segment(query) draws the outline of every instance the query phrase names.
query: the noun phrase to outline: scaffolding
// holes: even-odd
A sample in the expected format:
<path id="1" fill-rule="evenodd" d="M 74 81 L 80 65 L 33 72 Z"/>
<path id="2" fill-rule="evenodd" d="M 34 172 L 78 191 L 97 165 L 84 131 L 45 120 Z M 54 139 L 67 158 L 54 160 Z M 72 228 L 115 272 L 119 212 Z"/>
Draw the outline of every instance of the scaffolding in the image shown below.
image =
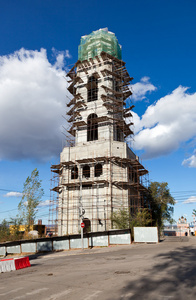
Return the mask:
<path id="1" fill-rule="evenodd" d="M 59 183 L 59 176 L 61 171 L 59 165 L 52 165 L 51 168 L 50 190 L 50 194 L 49 211 L 48 226 L 50 231 L 57 235 L 58 229 L 58 194 L 60 190 Z"/>
<path id="2" fill-rule="evenodd" d="M 55 224 L 61 228 L 60 235 L 74 232 L 75 227 L 80 228 L 80 222 L 81 198 L 82 200 L 82 205 L 89 216 L 94 229 L 98 231 L 99 224 L 104 231 L 112 227 L 111 220 L 111 214 L 122 207 L 129 208 L 130 212 L 134 214 L 138 208 L 141 209 L 149 206 L 145 199 L 148 192 L 148 172 L 141 163 L 138 158 L 125 143 L 127 139 L 133 138 L 133 133 L 132 110 L 134 106 L 131 102 L 131 96 L 130 83 L 133 79 L 128 73 L 125 66 L 125 62 L 103 51 L 98 55 L 88 59 L 76 62 L 67 75 L 70 84 L 68 90 L 72 96 L 67 103 L 68 110 L 67 113 L 69 127 L 66 134 L 67 143 L 66 147 L 69 147 L 69 156 L 67 160 L 62 160 L 59 164 L 51 166 L 53 177 L 51 181 L 54 185 L 51 189 L 52 197 L 50 210 L 50 218 L 54 223 L 54 219 L 51 215 L 56 213 Z M 102 131 L 103 136 L 106 129 L 108 130 L 108 147 L 106 152 L 102 156 L 97 154 L 96 150 L 87 157 L 80 158 L 71 154 L 70 147 L 80 146 L 78 139 L 84 140 L 84 135 L 86 135 L 87 142 L 98 141 L 98 130 Z M 112 149 L 114 141 L 119 142 L 123 142 L 122 152 L 128 151 L 126 157 L 122 154 L 119 156 L 113 153 Z M 63 226 L 66 226 L 66 232 L 63 232 Z M 85 117 L 90 114 L 91 118 Z M 81 152 L 83 146 L 81 142 Z M 89 221 L 90 220 L 86 220 L 86 225 Z M 53 196 L 55 192 L 57 196 Z"/>

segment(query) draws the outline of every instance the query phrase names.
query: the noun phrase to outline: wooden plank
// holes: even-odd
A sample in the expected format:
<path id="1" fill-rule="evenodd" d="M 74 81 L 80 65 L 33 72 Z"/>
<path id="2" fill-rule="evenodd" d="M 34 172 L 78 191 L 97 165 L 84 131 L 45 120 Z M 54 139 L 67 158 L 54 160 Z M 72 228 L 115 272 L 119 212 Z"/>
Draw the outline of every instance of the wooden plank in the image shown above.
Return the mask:
<path id="1" fill-rule="evenodd" d="M 114 102 L 119 105 L 126 105 L 126 104 L 123 100 L 119 100 L 114 98 L 113 97 L 102 94 L 101 97 L 102 100 L 105 101 L 110 100 Z"/>
<path id="2" fill-rule="evenodd" d="M 102 56 L 100 57 L 104 57 L 104 56 L 118 63 L 119 64 L 125 65 L 125 62 L 121 61 L 123 60 L 120 60 L 117 58 L 103 51 L 102 51 L 100 55 Z"/>

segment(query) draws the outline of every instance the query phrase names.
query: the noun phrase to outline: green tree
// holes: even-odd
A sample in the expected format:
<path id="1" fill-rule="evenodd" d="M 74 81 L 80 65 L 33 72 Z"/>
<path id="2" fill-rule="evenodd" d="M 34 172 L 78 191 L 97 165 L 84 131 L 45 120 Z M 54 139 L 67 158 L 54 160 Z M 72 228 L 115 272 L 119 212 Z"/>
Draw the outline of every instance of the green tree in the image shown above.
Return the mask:
<path id="1" fill-rule="evenodd" d="M 8 240 L 10 233 L 9 226 L 9 222 L 7 222 L 4 218 L 0 225 L 0 242 L 3 242 Z"/>
<path id="2" fill-rule="evenodd" d="M 168 183 L 166 182 L 160 182 L 162 183 L 156 182 L 151 182 L 149 188 L 149 194 L 148 199 L 150 204 L 152 215 L 153 224 L 154 226 L 158 226 L 159 230 L 160 231 L 163 227 L 164 221 L 166 221 L 172 223 L 173 221 L 172 215 L 173 213 L 175 201 L 173 197 L 171 196 L 170 191 L 168 187 Z"/>
<path id="3" fill-rule="evenodd" d="M 193 211 L 193 215 L 196 216 L 196 210 L 194 208 Z"/>
<path id="4" fill-rule="evenodd" d="M 41 187 L 41 181 L 39 178 L 39 173 L 36 167 L 32 172 L 30 177 L 28 176 L 24 184 L 23 192 L 22 194 L 22 198 L 19 204 L 18 205 L 18 209 L 21 214 L 22 215 L 20 215 L 28 226 L 29 227 L 32 223 L 33 225 L 36 216 L 37 210 L 37 208 L 44 193 L 43 189 Z"/>
<path id="5" fill-rule="evenodd" d="M 133 229 L 133 227 L 140 226 L 147 226 L 152 222 L 150 213 L 148 209 L 146 208 L 138 208 L 134 214 L 130 214 L 129 210 L 126 208 L 122 208 L 112 214 L 111 219 L 115 228 L 120 229 L 126 229 L 130 228 Z"/>
<path id="6" fill-rule="evenodd" d="M 128 209 L 121 207 L 123 208 L 121 208 L 117 211 L 113 212 L 111 216 L 111 220 L 115 228 L 120 229 L 126 229 L 130 228 L 130 215 Z"/>
<path id="7" fill-rule="evenodd" d="M 21 227 L 19 226 L 23 224 L 23 218 L 17 215 L 15 218 L 10 218 L 9 225 L 11 225 L 10 230 L 10 240 L 17 240 L 21 238 L 22 238 L 22 234 L 19 229 Z"/>
<path id="8" fill-rule="evenodd" d="M 149 209 L 145 208 L 137 208 L 135 214 L 132 215 L 130 220 L 131 228 L 141 226 L 141 227 L 145 227 L 151 225 L 152 221 L 151 215 L 149 211 Z"/>

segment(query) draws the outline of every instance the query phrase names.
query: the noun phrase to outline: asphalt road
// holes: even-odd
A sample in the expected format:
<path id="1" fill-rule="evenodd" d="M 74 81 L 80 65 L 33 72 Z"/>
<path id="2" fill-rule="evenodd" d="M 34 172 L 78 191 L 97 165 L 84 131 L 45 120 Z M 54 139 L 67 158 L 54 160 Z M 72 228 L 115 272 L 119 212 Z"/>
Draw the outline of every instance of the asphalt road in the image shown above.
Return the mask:
<path id="1" fill-rule="evenodd" d="M 0 300 L 15 300 L 19 299 L 32 300 L 63 300 L 67 299 L 72 300 L 93 300 L 97 299 L 106 300 L 131 299 L 170 300 L 196 300 L 196 237 L 192 237 L 187 242 L 172 242 L 164 241 L 158 244 L 139 244 L 127 246 L 119 246 L 95 249 L 66 251 L 44 255 L 35 256 L 30 259 L 31 267 L 13 272 L 0 274 Z"/>

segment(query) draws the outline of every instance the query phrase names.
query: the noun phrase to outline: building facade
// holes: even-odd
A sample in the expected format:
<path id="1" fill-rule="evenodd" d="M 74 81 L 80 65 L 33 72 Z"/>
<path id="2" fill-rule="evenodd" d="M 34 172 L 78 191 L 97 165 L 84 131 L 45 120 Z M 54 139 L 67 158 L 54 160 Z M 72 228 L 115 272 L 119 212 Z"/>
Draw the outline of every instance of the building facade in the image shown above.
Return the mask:
<path id="1" fill-rule="evenodd" d="M 144 178 L 148 171 L 143 167 L 138 158 L 128 146 L 127 142 L 133 134 L 132 112 L 133 106 L 131 104 L 130 97 L 132 93 L 129 87 L 132 80 L 127 71 L 125 65 L 121 58 L 121 48 L 114 34 L 105 29 L 101 29 L 81 38 L 79 49 L 79 59 L 67 75 L 69 84 L 68 90 L 73 96 L 67 105 L 69 109 L 67 113 L 70 126 L 68 132 L 74 139 L 74 144 L 64 148 L 60 156 L 60 164 L 52 167 L 52 171 L 59 174 L 59 183 L 53 190 L 58 193 L 58 235 L 72 234 L 80 232 L 80 224 L 82 219 L 85 224 L 85 229 L 91 231 L 100 231 L 112 229 L 111 214 L 123 207 L 128 208 L 133 214 L 136 209 L 144 206 L 144 200 L 146 189 L 144 182 Z"/>

